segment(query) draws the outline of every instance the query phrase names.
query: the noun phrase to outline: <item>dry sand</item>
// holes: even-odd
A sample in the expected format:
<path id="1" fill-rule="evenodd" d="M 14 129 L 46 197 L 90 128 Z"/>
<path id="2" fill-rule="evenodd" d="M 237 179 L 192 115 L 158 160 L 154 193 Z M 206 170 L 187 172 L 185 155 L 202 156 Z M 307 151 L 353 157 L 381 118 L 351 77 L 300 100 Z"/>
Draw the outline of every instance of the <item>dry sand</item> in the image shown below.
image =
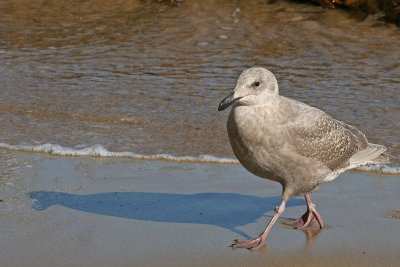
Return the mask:
<path id="1" fill-rule="evenodd" d="M 181 163 L 158 161 L 135 161 L 126 159 L 66 158 L 16 152 L 0 151 L 2 162 L 0 177 L 0 266 L 231 266 L 310 266 L 327 265 L 332 266 L 377 265 L 400 266 L 400 219 L 396 215 L 400 207 L 400 178 L 368 175 L 361 173 L 344 173 L 332 183 L 324 185 L 310 197 L 316 203 L 327 227 L 320 231 L 305 231 L 289 229 L 280 223 L 274 226 L 267 240 L 267 246 L 255 252 L 228 247 L 234 239 L 256 236 L 263 230 L 280 200 L 281 187 L 277 183 L 257 178 L 246 171 L 239 165 L 220 165 Z M 289 201 L 281 221 L 296 218 L 304 213 L 306 207 L 303 198 L 295 198 Z"/>

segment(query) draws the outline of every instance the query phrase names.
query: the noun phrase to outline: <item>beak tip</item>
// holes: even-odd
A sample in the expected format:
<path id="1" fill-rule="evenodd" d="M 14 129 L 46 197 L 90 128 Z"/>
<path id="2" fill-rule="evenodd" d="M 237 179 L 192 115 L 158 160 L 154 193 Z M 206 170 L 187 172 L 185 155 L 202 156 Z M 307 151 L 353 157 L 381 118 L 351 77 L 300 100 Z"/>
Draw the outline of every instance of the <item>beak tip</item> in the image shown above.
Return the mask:
<path id="1" fill-rule="evenodd" d="M 233 92 L 230 94 L 221 101 L 218 107 L 218 111 L 222 111 L 224 110 L 232 104 L 237 100 L 240 98 L 235 99 L 233 98 L 234 92 Z"/>

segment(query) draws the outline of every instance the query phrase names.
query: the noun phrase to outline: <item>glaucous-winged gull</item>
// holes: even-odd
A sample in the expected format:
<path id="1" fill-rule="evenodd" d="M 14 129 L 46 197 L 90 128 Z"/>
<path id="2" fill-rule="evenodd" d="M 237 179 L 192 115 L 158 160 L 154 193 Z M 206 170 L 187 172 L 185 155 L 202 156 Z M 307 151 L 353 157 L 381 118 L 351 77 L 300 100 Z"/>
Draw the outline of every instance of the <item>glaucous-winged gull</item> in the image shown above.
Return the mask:
<path id="1" fill-rule="evenodd" d="M 259 67 L 254 67 L 245 70 L 238 78 L 233 92 L 220 102 L 218 112 L 232 106 L 227 123 L 228 136 L 233 150 L 240 163 L 250 172 L 260 177 L 279 182 L 283 188 L 281 204 L 275 210 L 274 215 L 265 230 L 256 238 L 248 240 L 235 240 L 233 247 L 240 248 L 257 249 L 264 245 L 266 237 L 273 225 L 284 210 L 287 201 L 295 195 L 304 195 L 307 205 L 307 212 L 291 224 L 294 228 L 323 227 L 323 221 L 310 199 L 309 194 L 316 190 L 319 185 L 333 180 L 341 173 L 347 170 L 361 165 L 383 163 L 388 161 L 387 157 L 381 154 L 387 149 L 381 145 L 369 143 L 363 133 L 354 127 L 337 120 L 318 109 L 280 95 L 276 78 L 269 70 Z"/>

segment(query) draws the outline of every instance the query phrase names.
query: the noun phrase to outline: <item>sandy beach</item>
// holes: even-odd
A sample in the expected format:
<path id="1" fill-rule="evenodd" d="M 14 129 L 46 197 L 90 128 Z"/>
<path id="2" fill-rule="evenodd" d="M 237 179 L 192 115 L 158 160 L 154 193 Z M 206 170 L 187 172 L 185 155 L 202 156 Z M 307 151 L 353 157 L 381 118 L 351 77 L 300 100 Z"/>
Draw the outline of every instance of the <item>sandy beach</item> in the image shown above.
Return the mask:
<path id="1" fill-rule="evenodd" d="M 342 266 L 400 266 L 400 75 L 400 28 L 393 25 L 398 22 L 398 8 L 371 15 L 340 9 L 326 9 L 300 1 L 219 0 L 185 1 L 68 1 L 2 0 L 0 7 L 0 266 Z M 251 66 L 265 67 L 275 74 L 282 95 L 321 109 L 336 119 L 352 125 L 364 132 L 370 142 L 386 146 L 393 157 L 391 165 L 363 169 L 371 172 L 351 172 L 343 174 L 310 196 L 327 226 L 321 231 L 292 230 L 281 222 L 299 217 L 306 211 L 306 204 L 302 197 L 291 199 L 285 211 L 268 236 L 266 246 L 255 252 L 229 247 L 235 239 L 255 237 L 265 228 L 281 198 L 281 185 L 255 177 L 238 164 L 229 142 L 226 127 L 228 112 L 217 112 L 218 104 L 234 87 L 239 73 Z M 365 5 L 380 1 L 336 1 L 336 6 L 355 4 L 364 11 Z M 394 6 L 399 0 L 384 2 Z"/>
<path id="2" fill-rule="evenodd" d="M 325 221 L 327 227 L 322 230 L 293 230 L 281 223 L 286 220 L 295 219 L 305 211 L 306 207 L 303 198 L 292 199 L 278 224 L 272 230 L 265 246 L 261 250 L 253 252 L 228 247 L 235 238 L 254 237 L 264 228 L 280 199 L 281 189 L 279 184 L 252 176 L 239 165 L 184 163 L 161 161 L 135 161 L 131 159 L 60 157 L 32 153 L 14 152 L 1 150 L 3 166 L 0 178 L 1 186 L 0 219 L 1 238 L 0 247 L 0 266 L 7 266 L 236 266 L 289 266 L 295 264 L 299 266 L 316 266 L 322 264 L 332 266 L 398 266 L 400 262 L 399 202 L 400 178 L 395 176 L 377 176 L 353 172 L 343 174 L 333 182 L 322 186 L 312 197 Z"/>

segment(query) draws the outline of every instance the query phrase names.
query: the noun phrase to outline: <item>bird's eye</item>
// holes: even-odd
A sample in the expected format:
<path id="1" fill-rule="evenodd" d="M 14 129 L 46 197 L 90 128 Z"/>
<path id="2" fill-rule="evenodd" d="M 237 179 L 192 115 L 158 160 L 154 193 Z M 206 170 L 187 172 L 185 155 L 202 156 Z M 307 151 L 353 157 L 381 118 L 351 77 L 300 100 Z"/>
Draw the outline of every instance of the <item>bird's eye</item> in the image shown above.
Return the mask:
<path id="1" fill-rule="evenodd" d="M 253 86 L 257 87 L 261 84 L 259 83 L 261 82 L 257 81 L 253 83 Z"/>

